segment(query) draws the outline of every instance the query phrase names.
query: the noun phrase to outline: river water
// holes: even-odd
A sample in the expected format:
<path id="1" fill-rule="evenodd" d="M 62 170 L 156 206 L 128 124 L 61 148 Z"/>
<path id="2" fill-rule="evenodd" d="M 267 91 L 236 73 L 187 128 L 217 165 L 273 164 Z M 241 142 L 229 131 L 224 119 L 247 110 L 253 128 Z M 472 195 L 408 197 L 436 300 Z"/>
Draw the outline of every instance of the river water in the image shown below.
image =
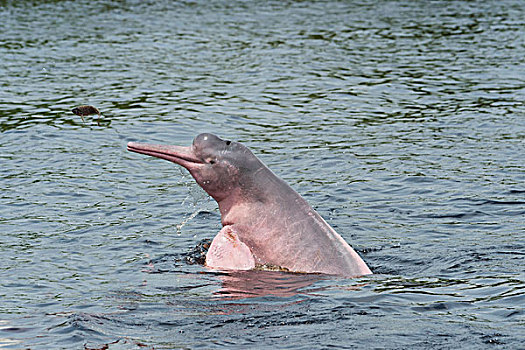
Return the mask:
<path id="1" fill-rule="evenodd" d="M 519 349 L 525 341 L 525 7 L 521 0 L 485 1 L 116 1 L 0 1 L 0 349 L 194 349 L 203 348 L 318 349 L 337 348 L 386 349 Z M 259 271 L 227 274 L 211 271 L 194 262 L 199 256 L 198 247 L 221 229 L 217 206 L 196 184 L 185 170 L 168 162 L 125 151 L 127 141 L 187 145 L 202 131 L 242 142 L 309 201 L 320 214 L 360 253 L 375 275 L 353 279 Z M 90 117 L 84 122 L 70 110 L 83 103 L 98 106 L 103 118 Z"/>

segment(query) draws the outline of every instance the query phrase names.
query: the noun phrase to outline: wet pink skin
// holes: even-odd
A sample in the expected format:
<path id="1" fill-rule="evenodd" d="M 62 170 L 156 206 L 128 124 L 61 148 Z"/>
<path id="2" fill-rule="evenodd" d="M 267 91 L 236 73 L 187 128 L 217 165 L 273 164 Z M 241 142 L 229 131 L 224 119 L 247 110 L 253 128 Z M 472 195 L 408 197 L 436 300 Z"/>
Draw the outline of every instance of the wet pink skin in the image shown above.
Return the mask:
<path id="1" fill-rule="evenodd" d="M 206 265 L 212 268 L 227 270 L 247 270 L 263 265 L 295 272 L 332 274 L 350 277 L 355 277 L 373 273 L 366 264 L 341 236 L 335 232 L 307 202 L 295 191 L 266 167 L 249 149 L 240 143 L 223 140 L 212 134 L 199 134 L 190 147 L 145 144 L 132 142 L 128 143 L 128 150 L 168 160 L 185 167 L 204 190 L 217 201 L 221 215 L 222 229 L 214 239 L 206 256 Z"/>

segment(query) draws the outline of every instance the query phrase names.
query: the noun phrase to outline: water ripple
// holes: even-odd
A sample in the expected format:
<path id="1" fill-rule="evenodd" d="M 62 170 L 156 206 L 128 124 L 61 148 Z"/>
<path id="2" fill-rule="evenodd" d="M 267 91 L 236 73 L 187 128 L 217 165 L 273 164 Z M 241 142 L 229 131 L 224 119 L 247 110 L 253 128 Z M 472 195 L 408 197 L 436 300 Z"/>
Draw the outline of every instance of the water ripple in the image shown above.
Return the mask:
<path id="1" fill-rule="evenodd" d="M 524 171 L 524 6 L 516 0 L 476 2 L 342 1 L 106 1 L 0 1 L 0 230 L 0 298 L 0 348 L 84 348 L 88 349 L 189 348 L 362 348 L 364 343 L 389 348 L 516 348 L 523 345 L 524 251 L 525 180 Z M 215 205 L 187 174 L 168 162 L 142 158 L 125 151 L 127 141 L 188 145 L 196 134 L 206 130 L 242 142 L 307 199 L 324 218 L 362 255 L 376 275 L 354 280 L 258 271 L 231 275 L 211 272 L 202 266 L 203 245 L 220 230 L 220 216 Z M 104 118 L 83 121 L 70 110 L 85 103 L 99 107 Z"/>

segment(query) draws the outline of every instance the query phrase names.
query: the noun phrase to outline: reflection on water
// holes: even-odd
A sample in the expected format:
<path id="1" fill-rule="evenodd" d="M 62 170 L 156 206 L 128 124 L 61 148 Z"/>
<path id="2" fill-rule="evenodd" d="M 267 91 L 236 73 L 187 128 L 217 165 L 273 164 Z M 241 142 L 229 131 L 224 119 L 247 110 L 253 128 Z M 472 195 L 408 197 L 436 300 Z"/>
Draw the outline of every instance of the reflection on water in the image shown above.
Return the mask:
<path id="1" fill-rule="evenodd" d="M 284 297 L 292 297 L 301 294 L 308 294 L 325 289 L 321 287 L 313 287 L 314 283 L 330 277 L 317 274 L 306 274 L 288 273 L 273 271 L 263 271 L 255 270 L 253 271 L 241 271 L 217 275 L 221 282 L 221 289 L 214 293 L 220 298 L 226 300 L 269 296 Z"/>
<path id="2" fill-rule="evenodd" d="M 389 349 L 498 348 L 519 349 L 525 341 L 523 326 L 525 178 L 523 136 L 525 132 L 524 7 L 521 1 L 263 1 L 77 1 L 0 1 L 0 348 L 128 348 L 363 348 L 363 343 Z M 170 163 L 136 157 L 125 150 L 128 140 L 168 144 L 187 144 L 202 131 L 245 143 L 275 172 L 299 192 L 360 253 L 376 275 L 350 280 L 324 276 L 255 271 L 227 274 L 211 272 L 202 267 L 202 245 L 220 230 L 220 216 L 215 205 L 187 173 Z M 84 122 L 70 110 L 84 104 L 96 106 L 104 114 L 99 126 L 93 117 Z"/>

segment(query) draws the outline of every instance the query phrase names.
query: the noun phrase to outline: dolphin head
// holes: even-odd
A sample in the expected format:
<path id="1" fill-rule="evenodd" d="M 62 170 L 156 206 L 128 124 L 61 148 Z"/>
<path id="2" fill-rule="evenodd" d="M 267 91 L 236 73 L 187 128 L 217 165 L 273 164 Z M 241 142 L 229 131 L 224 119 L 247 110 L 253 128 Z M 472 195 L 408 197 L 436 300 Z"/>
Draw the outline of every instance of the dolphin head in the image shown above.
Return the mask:
<path id="1" fill-rule="evenodd" d="M 132 142 L 128 143 L 127 150 L 168 160 L 182 166 L 187 169 L 201 187 L 218 202 L 222 201 L 232 195 L 243 195 L 243 193 L 252 192 L 253 179 L 252 175 L 265 166 L 248 148 L 240 143 L 222 139 L 215 135 L 208 133 L 204 133 L 195 137 L 191 146 L 187 147 L 166 145 L 156 145 Z"/>

